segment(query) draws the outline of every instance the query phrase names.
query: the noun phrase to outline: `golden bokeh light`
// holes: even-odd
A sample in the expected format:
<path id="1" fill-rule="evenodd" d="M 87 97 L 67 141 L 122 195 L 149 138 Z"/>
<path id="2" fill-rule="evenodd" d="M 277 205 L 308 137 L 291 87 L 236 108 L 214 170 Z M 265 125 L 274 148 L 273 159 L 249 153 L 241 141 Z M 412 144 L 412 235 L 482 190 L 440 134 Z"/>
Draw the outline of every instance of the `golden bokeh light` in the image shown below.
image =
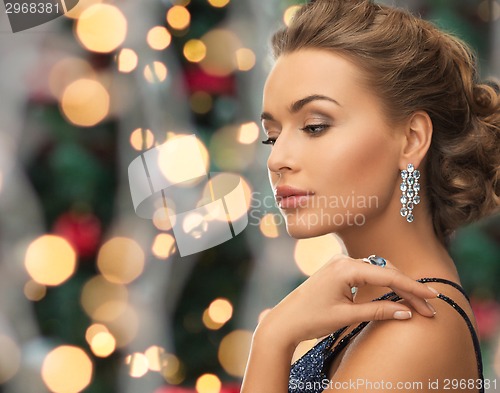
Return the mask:
<path id="1" fill-rule="evenodd" d="M 60 100 L 66 87 L 73 82 L 80 79 L 96 79 L 96 74 L 91 65 L 86 61 L 80 58 L 70 57 L 65 57 L 57 62 L 51 69 L 49 77 L 49 88 L 54 97 Z"/>
<path id="2" fill-rule="evenodd" d="M 96 323 L 88 327 L 86 331 L 85 337 L 88 344 L 90 345 L 94 337 L 99 333 L 108 333 L 109 331 L 107 327 L 105 325 Z"/>
<path id="3" fill-rule="evenodd" d="M 120 52 L 117 57 L 118 69 L 121 72 L 125 73 L 129 73 L 133 71 L 137 67 L 138 63 L 138 57 L 135 51 L 131 49 L 127 48 L 123 48 Z"/>
<path id="4" fill-rule="evenodd" d="M 158 160 L 159 167 L 164 176 L 173 184 L 191 186 L 201 181 L 208 171 L 209 159 L 209 154 L 207 149 L 203 143 L 199 138 L 186 138 L 186 135 L 178 134 L 167 140 L 164 144 L 159 147 L 160 150 Z"/>
<path id="5" fill-rule="evenodd" d="M 61 98 L 61 108 L 62 112 L 69 121 L 77 126 L 88 127 L 94 126 L 101 121 L 108 115 L 110 106 L 110 97 L 108 92 L 104 86 L 96 80 L 86 79 L 79 79 L 66 87 Z"/>
<path id="6" fill-rule="evenodd" d="M 82 12 L 76 23 L 76 36 L 83 46 L 88 50 L 100 53 L 108 53 L 113 51 L 121 45 L 125 39 L 127 31 L 127 20 L 120 10 L 115 6 L 108 4 L 96 4 L 89 7 Z"/>
<path id="7" fill-rule="evenodd" d="M 95 356 L 103 358 L 110 356 L 114 352 L 116 348 L 116 341 L 114 337 L 108 332 L 98 332 L 92 339 L 90 345 L 91 349 Z"/>
<path id="8" fill-rule="evenodd" d="M 248 122 L 243 124 L 239 127 L 237 139 L 239 143 L 246 144 L 251 144 L 255 142 L 258 138 L 260 130 L 258 125 L 254 122 Z"/>
<path id="9" fill-rule="evenodd" d="M 128 289 L 123 285 L 110 282 L 100 275 L 94 277 L 87 281 L 83 287 L 81 295 L 81 303 L 83 308 L 87 315 L 95 320 L 102 321 L 109 321 L 117 319 L 126 309 L 128 300 Z"/>
<path id="10" fill-rule="evenodd" d="M 246 179 L 239 175 L 230 173 L 219 173 L 208 181 L 204 187 L 202 193 L 202 200 L 204 204 L 223 198 L 231 213 L 231 219 L 234 221 L 244 216 L 250 207 L 252 196 L 252 190 Z M 222 221 L 227 221 L 228 219 L 224 210 L 219 208 L 219 206 L 215 205 L 211 208 L 206 206 L 207 214 L 207 218 Z M 240 200 L 240 194 L 233 191 L 239 181 L 241 188 L 242 188 L 244 200 Z"/>
<path id="11" fill-rule="evenodd" d="M 236 59 L 238 70 L 243 71 L 248 71 L 252 69 L 255 65 L 256 63 L 256 57 L 254 53 L 251 49 L 245 48 L 241 48 L 236 51 Z"/>
<path id="12" fill-rule="evenodd" d="M 126 362 L 129 366 L 129 375 L 134 378 L 140 378 L 144 376 L 149 370 L 149 363 L 147 358 L 144 354 L 140 353 L 135 353 L 130 355 L 126 358 Z"/>
<path id="13" fill-rule="evenodd" d="M 222 298 L 218 298 L 213 301 L 209 306 L 208 311 L 210 318 L 215 322 L 224 324 L 231 319 L 233 312 L 233 307 L 231 303 L 228 299 Z"/>
<path id="14" fill-rule="evenodd" d="M 164 378 L 168 381 L 175 378 L 181 370 L 181 364 L 178 358 L 173 354 L 165 353 L 161 358 L 161 372 Z"/>
<path id="15" fill-rule="evenodd" d="M 78 19 L 82 13 L 84 11 L 88 8 L 93 5 L 102 3 L 104 1 L 102 0 L 79 0 L 75 6 L 70 10 L 64 14 L 66 17 L 74 19 Z"/>
<path id="16" fill-rule="evenodd" d="M 35 281 L 31 280 L 30 280 L 25 284 L 24 289 L 24 293 L 27 299 L 31 301 L 38 301 L 42 300 L 45 296 L 47 291 L 45 285 L 40 284 Z"/>
<path id="17" fill-rule="evenodd" d="M 138 151 L 150 149 L 153 145 L 155 140 L 154 135 L 151 130 L 147 129 L 137 128 L 131 133 L 130 138 L 130 143 L 133 148 Z"/>
<path id="18" fill-rule="evenodd" d="M 42 378 L 49 390 L 56 393 L 76 393 L 82 391 L 88 386 L 92 379 L 93 367 L 92 363 L 89 357 L 82 349 L 72 346 L 59 346 L 48 354 L 44 359 L 41 372 Z"/>
<path id="19" fill-rule="evenodd" d="M 228 374 L 237 377 L 243 377 L 247 362 L 252 339 L 252 332 L 244 330 L 235 330 L 224 337 L 221 341 L 218 352 L 218 358 L 221 365 Z"/>
<path id="20" fill-rule="evenodd" d="M 139 331 L 139 318 L 137 313 L 134 308 L 130 304 L 126 304 L 123 311 L 119 314 L 117 318 L 112 320 L 113 321 L 106 322 L 109 331 L 113 336 L 116 340 L 116 344 L 117 348 L 123 348 L 128 345 L 136 338 Z"/>
<path id="21" fill-rule="evenodd" d="M 114 237 L 102 245 L 99 251 L 97 261 L 97 266 L 102 275 L 110 282 L 120 284 L 129 284 L 141 275 L 144 269 L 145 261 L 145 255 L 140 245 L 133 239 L 122 237 Z"/>
<path id="22" fill-rule="evenodd" d="M 153 63 L 145 66 L 144 71 L 144 76 L 147 81 L 152 84 L 156 83 L 160 83 L 166 80 L 168 73 L 167 67 L 163 63 L 158 61 L 154 61 Z"/>
<path id="23" fill-rule="evenodd" d="M 168 207 L 161 207 L 157 209 L 153 215 L 153 223 L 157 229 L 165 231 L 172 229 L 172 225 L 175 225 L 176 219 L 173 208 Z M 169 201 L 168 206 L 171 206 L 171 203 Z"/>
<path id="24" fill-rule="evenodd" d="M 150 47 L 155 50 L 164 50 L 170 45 L 171 41 L 171 35 L 165 27 L 161 26 L 155 26 L 148 31 L 147 37 L 147 41 Z"/>
<path id="25" fill-rule="evenodd" d="M 240 41 L 234 33 L 225 29 L 214 29 L 203 35 L 202 40 L 206 46 L 206 55 L 200 63 L 201 68 L 208 74 L 216 76 L 227 76 L 234 72 L 237 68 L 238 64 L 237 65 L 236 53 L 242 46 Z"/>
<path id="26" fill-rule="evenodd" d="M 206 308 L 202 315 L 202 321 L 205 327 L 211 330 L 217 330 L 221 328 L 224 324 L 225 323 L 214 322 L 216 321 L 212 320 L 209 314 L 209 310 L 207 309 Z"/>
<path id="27" fill-rule="evenodd" d="M 8 381 L 14 377 L 17 373 L 19 369 L 21 361 L 21 352 L 19 348 L 15 342 L 9 337 L 5 335 L 0 335 L 0 385 Z"/>
<path id="28" fill-rule="evenodd" d="M 39 284 L 50 286 L 60 285 L 67 280 L 74 274 L 76 267 L 76 254 L 72 247 L 64 238 L 53 235 L 43 235 L 32 242 L 28 247 L 25 258 L 25 267 L 32 279 Z"/>
<path id="29" fill-rule="evenodd" d="M 162 363 L 162 358 L 165 353 L 165 352 L 164 348 L 157 346 L 150 346 L 144 353 L 148 361 L 149 370 L 154 371 L 160 372 L 161 371 Z"/>
<path id="30" fill-rule="evenodd" d="M 256 144 L 242 144 L 239 140 L 241 136 L 240 126 L 236 125 L 227 125 L 217 130 L 212 136 L 210 140 L 209 148 L 212 153 L 213 159 L 217 166 L 226 171 L 236 171 L 240 172 L 252 164 L 255 160 L 255 156 Z"/>
<path id="31" fill-rule="evenodd" d="M 152 247 L 152 251 L 155 256 L 160 259 L 166 259 L 172 255 L 173 255 L 176 249 L 175 245 L 176 245 L 175 239 L 172 235 L 163 233 L 157 235 L 154 240 Z"/>
<path id="32" fill-rule="evenodd" d="M 222 8 L 229 4 L 230 0 L 208 0 L 209 4 L 213 6 L 214 7 L 218 8 Z"/>
<path id="33" fill-rule="evenodd" d="M 327 234 L 322 236 L 297 240 L 294 252 L 294 258 L 297 265 L 304 274 L 310 276 L 335 255 L 342 253 L 343 249 L 341 244 L 336 236 L 332 234 Z"/>
<path id="34" fill-rule="evenodd" d="M 221 390 L 222 384 L 220 380 L 216 375 L 207 373 L 200 376 L 197 380 L 195 386 L 197 393 L 219 393 Z"/>
<path id="35" fill-rule="evenodd" d="M 191 20 L 191 16 L 189 12 L 186 7 L 179 5 L 175 5 L 167 11 L 166 19 L 170 26 L 174 29 L 179 30 L 183 30 L 189 26 Z"/>
<path id="36" fill-rule="evenodd" d="M 300 5 L 292 5 L 286 9 L 283 16 L 283 20 L 286 26 L 289 26 L 295 14 L 301 7 Z"/>
<path id="37" fill-rule="evenodd" d="M 206 57 L 207 49 L 206 45 L 201 40 L 195 39 L 191 39 L 184 44 L 183 53 L 186 59 L 191 62 L 196 63 L 200 62 Z"/>
<path id="38" fill-rule="evenodd" d="M 276 219 L 281 216 L 278 216 L 272 213 L 268 213 L 260 220 L 259 227 L 260 230 L 265 237 L 272 238 L 277 238 L 279 235 L 278 226 L 276 220 Z"/>
<path id="39" fill-rule="evenodd" d="M 191 108 L 195 113 L 200 114 L 205 114 L 209 112 L 212 108 L 213 104 L 213 100 L 211 95 L 206 92 L 202 91 L 197 91 L 192 94 L 190 98 L 190 102 Z"/>
<path id="40" fill-rule="evenodd" d="M 301 357 L 307 352 L 316 344 L 317 340 L 315 339 L 311 339 L 309 340 L 303 341 L 296 347 L 292 357 L 292 363 L 294 362 Z"/>

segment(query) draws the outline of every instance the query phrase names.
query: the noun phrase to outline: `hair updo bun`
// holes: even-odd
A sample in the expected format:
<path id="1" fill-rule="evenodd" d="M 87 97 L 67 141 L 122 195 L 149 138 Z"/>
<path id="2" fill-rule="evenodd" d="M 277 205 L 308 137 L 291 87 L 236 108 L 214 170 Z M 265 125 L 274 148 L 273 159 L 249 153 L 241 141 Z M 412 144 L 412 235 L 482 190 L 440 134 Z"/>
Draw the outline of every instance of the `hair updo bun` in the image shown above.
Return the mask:
<path id="1" fill-rule="evenodd" d="M 459 39 L 440 30 L 431 23 L 416 17 L 404 10 L 376 4 L 369 0 L 316 0 L 305 5 L 297 12 L 290 25 L 276 32 L 272 39 L 274 57 L 304 48 L 326 49 L 340 54 L 350 59 L 368 74 L 370 86 L 381 96 L 388 119 L 402 121 L 418 109 L 428 113 L 433 123 L 433 136 L 423 170 L 426 181 L 426 192 L 433 218 L 435 232 L 443 242 L 457 228 L 499 210 L 500 200 L 500 130 L 499 85 L 493 82 L 479 82 L 477 75 L 477 61 L 471 49 Z"/>

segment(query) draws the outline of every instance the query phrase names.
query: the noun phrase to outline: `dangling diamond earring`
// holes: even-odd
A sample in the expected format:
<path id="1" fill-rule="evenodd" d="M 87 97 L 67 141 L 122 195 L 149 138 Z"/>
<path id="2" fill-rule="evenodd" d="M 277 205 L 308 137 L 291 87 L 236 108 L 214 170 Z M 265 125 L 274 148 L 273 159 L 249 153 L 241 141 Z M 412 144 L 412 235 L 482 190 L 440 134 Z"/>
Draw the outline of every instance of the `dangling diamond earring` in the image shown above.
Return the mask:
<path id="1" fill-rule="evenodd" d="M 414 168 L 413 164 L 408 164 L 406 170 L 402 170 L 401 173 L 402 182 L 400 188 L 402 195 L 400 200 L 402 204 L 402 207 L 400 211 L 401 216 L 406 217 L 407 222 L 413 222 L 414 220 L 413 210 L 415 206 L 420 203 L 420 196 L 417 194 L 420 190 L 420 185 L 418 181 L 420 177 L 420 172 Z"/>

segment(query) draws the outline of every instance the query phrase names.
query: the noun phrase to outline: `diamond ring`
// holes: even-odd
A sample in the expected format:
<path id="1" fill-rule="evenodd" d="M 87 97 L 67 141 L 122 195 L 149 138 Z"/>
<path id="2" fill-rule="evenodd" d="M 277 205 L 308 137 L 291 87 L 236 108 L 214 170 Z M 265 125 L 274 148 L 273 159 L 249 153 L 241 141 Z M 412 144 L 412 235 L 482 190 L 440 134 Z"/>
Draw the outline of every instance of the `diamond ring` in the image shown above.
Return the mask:
<path id="1" fill-rule="evenodd" d="M 370 255 L 369 257 L 361 259 L 365 262 L 374 265 L 382 267 L 384 267 L 387 265 L 387 261 L 382 257 L 375 255 Z"/>
<path id="2" fill-rule="evenodd" d="M 370 255 L 369 257 L 361 259 L 366 263 L 370 263 L 368 264 L 384 267 L 387 265 L 387 261 L 382 257 L 375 255 Z M 354 287 L 351 288 L 351 292 L 353 296 L 355 295 L 358 289 L 355 285 Z"/>

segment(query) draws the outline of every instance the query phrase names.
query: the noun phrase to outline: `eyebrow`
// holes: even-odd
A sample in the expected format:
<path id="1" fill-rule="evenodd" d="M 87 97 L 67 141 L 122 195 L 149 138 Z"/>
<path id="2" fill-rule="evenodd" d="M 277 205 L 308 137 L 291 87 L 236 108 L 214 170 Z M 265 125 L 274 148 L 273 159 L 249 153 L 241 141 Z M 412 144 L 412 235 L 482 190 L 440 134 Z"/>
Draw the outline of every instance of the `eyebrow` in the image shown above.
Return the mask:
<path id="1" fill-rule="evenodd" d="M 314 101 L 322 100 L 323 101 L 328 101 L 333 103 L 341 107 L 341 105 L 334 99 L 327 96 L 315 94 L 314 95 L 310 95 L 306 97 L 296 101 L 290 106 L 289 111 L 292 113 L 296 113 L 302 109 L 306 105 Z M 275 121 L 274 117 L 268 112 L 263 112 L 261 115 L 261 121 L 264 120 Z"/>

